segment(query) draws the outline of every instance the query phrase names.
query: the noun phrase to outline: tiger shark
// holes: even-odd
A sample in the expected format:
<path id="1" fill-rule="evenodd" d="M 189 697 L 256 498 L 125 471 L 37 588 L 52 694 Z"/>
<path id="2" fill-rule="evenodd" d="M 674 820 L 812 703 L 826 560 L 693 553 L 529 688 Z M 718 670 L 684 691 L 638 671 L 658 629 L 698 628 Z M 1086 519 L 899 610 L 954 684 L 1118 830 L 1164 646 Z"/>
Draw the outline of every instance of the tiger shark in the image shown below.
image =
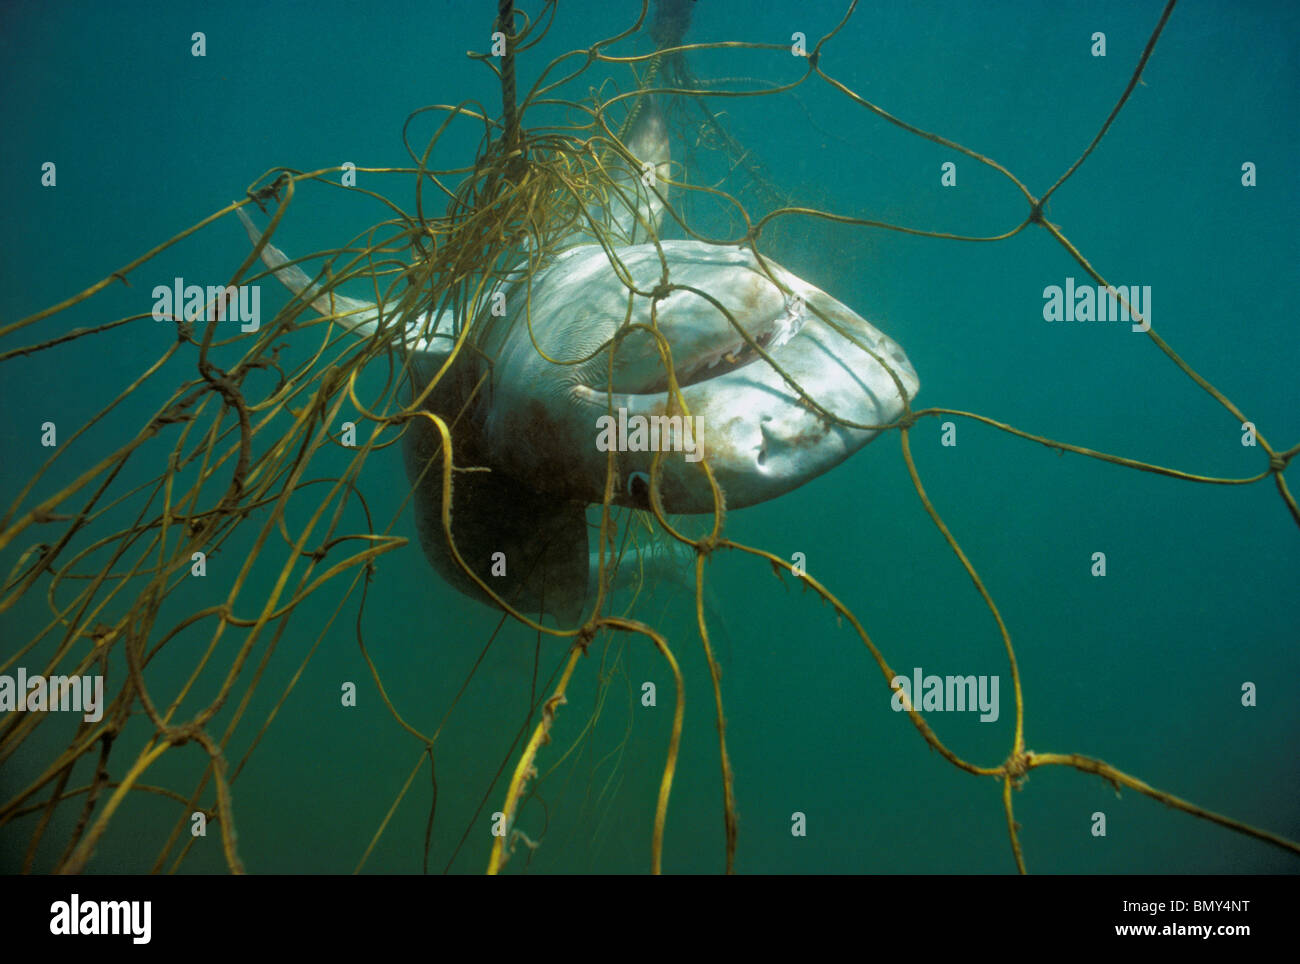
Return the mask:
<path id="1" fill-rule="evenodd" d="M 586 507 L 603 502 L 612 451 L 614 473 L 613 504 L 649 509 L 652 462 L 659 455 L 655 495 L 666 513 L 712 513 L 716 504 L 702 462 L 712 471 L 728 508 L 744 508 L 788 493 L 841 463 L 903 414 L 919 387 L 917 374 L 898 344 L 832 296 L 748 248 L 690 240 L 635 241 L 657 231 L 666 201 L 668 138 L 662 117 L 649 98 L 625 144 L 641 165 L 624 171 L 622 201 L 594 211 L 615 236 L 634 242 L 607 248 L 586 236 L 536 265 L 522 265 L 497 284 L 475 317 L 475 351 L 462 350 L 422 403 L 451 425 L 455 465 L 489 470 L 454 474 L 450 525 L 459 554 L 484 582 L 519 610 L 549 614 L 563 625 L 575 625 L 593 599 L 599 554 L 589 548 Z M 453 310 L 386 321 L 376 304 L 324 292 L 278 248 L 266 243 L 260 256 L 279 281 L 318 311 L 363 337 L 390 336 L 408 359 L 413 395 L 422 394 L 450 356 L 455 340 Z M 443 526 L 440 436 L 429 419 L 412 419 L 403 440 L 421 546 L 438 575 L 464 594 L 492 603 L 452 556 Z M 636 564 L 609 571 L 606 578 L 634 570 L 679 580 L 694 551 L 675 542 L 655 546 Z M 684 407 L 673 400 L 661 346 L 667 347 Z M 236 210 L 255 246 L 262 236 L 242 207 Z M 638 174 L 654 166 L 660 182 L 647 190 Z M 612 260 L 618 260 L 637 291 L 630 293 Z"/>

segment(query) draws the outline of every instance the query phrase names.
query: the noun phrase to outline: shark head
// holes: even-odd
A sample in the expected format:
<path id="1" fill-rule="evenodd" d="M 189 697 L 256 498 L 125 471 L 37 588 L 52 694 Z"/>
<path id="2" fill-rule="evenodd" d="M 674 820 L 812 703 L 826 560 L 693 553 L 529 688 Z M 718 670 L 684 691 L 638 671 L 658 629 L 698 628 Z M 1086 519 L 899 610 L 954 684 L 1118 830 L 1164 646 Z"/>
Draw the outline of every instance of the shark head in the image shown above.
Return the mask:
<path id="1" fill-rule="evenodd" d="M 666 512 L 711 512 L 715 503 L 702 463 L 707 461 L 731 508 L 752 505 L 788 493 L 840 463 L 902 414 L 919 387 L 918 376 L 898 344 L 830 295 L 746 249 L 690 240 L 619 248 L 614 253 L 640 294 L 630 294 L 604 249 L 589 244 L 570 250 L 510 292 L 504 323 L 484 340 L 493 374 L 476 412 L 483 438 L 506 472 L 570 499 L 601 502 L 611 456 L 616 473 L 615 503 L 647 508 L 653 460 L 659 454 L 658 491 Z M 681 404 L 670 390 L 664 348 L 670 355 Z M 669 284 L 659 288 L 666 265 Z"/>

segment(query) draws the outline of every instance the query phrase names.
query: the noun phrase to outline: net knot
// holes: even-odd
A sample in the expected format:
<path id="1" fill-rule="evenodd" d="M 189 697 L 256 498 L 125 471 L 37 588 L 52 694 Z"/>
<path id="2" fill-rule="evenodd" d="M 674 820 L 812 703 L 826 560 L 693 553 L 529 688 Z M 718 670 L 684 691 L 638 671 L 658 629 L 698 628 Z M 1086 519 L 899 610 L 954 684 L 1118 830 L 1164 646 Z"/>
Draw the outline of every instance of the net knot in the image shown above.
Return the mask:
<path id="1" fill-rule="evenodd" d="M 576 635 L 574 645 L 581 648 L 584 656 L 588 655 L 588 649 L 598 630 L 598 625 L 593 614 L 592 619 L 585 623 L 578 631 Z"/>
<path id="2" fill-rule="evenodd" d="M 720 547 L 720 540 L 718 535 L 712 532 L 693 543 L 694 548 L 699 555 L 706 558 Z"/>
<path id="3" fill-rule="evenodd" d="M 1027 777 L 1029 771 L 1032 767 L 1033 751 L 1024 750 L 1024 751 L 1013 751 L 1002 765 L 1002 773 L 1011 780 L 1013 786 L 1018 790 Z"/>

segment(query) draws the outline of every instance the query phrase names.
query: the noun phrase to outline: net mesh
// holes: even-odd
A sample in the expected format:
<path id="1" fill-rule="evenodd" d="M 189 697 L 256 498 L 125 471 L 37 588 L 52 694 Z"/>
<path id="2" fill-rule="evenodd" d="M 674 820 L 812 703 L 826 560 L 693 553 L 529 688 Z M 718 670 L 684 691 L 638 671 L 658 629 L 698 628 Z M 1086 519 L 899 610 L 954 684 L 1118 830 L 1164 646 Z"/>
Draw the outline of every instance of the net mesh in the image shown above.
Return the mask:
<path id="1" fill-rule="evenodd" d="M 401 517 L 371 518 L 366 470 L 418 422 L 441 442 L 426 471 L 441 499 L 441 524 L 451 542 L 456 477 L 480 468 L 460 461 L 452 441 L 458 413 L 434 414 L 424 407 L 452 360 L 412 398 L 402 388 L 413 373 L 393 334 L 407 320 L 447 311 L 455 317 L 453 358 L 478 349 L 488 298 L 521 262 L 535 267 L 580 231 L 612 248 L 625 240 L 605 216 L 641 170 L 623 140 L 652 92 L 688 155 L 673 167 L 666 223 L 682 236 L 757 250 L 818 222 L 974 244 L 1034 232 L 1060 247 L 1098 286 L 1110 283 L 1046 212 L 1048 202 L 1088 160 L 1124 109 L 1175 8 L 1162 11 L 1124 89 L 1085 151 L 1040 195 L 999 162 L 888 112 L 836 78 L 837 37 L 857 5 L 825 36 L 809 40 L 800 77 L 786 84 L 696 78 L 713 53 L 740 48 L 789 58 L 787 45 L 688 43 L 690 3 L 648 5 L 625 32 L 552 60 L 524 86 L 516 78 L 554 21 L 554 3 L 530 17 L 503 0 L 496 15 L 505 55 L 474 55 L 501 79 L 501 113 L 470 103 L 424 107 L 407 121 L 408 168 L 358 168 L 385 190 L 342 185 L 340 168 L 268 171 L 234 202 L 57 305 L 0 328 L 0 361 L 66 351 L 71 343 L 153 320 L 147 312 L 63 332 L 59 319 L 115 285 L 130 284 L 152 260 L 248 207 L 267 214 L 263 239 L 230 274 L 228 286 L 271 281 L 257 260 L 304 189 L 364 194 L 386 213 L 370 232 L 300 262 L 316 288 L 287 302 L 257 331 L 227 335 L 210 300 L 199 318 L 174 317 L 176 340 L 55 451 L 0 518 L 0 548 L 10 560 L 0 612 L 44 615 L 30 638 L 6 638 L 0 673 L 35 664 L 45 677 L 101 674 L 109 685 L 102 719 L 61 730 L 48 714 L 9 712 L 0 717 L 0 762 L 23 758 L 36 776 L 5 788 L 0 827 L 26 841 L 21 870 L 81 872 L 122 813 L 165 801 L 165 826 L 138 869 L 180 870 L 196 846 L 195 815 L 219 829 L 225 866 L 242 872 L 238 811 L 240 777 L 326 639 L 354 636 L 385 710 L 404 732 L 412 761 L 378 827 L 352 832 L 362 870 L 413 788 L 432 787 L 423 844 L 425 870 L 447 780 L 483 785 L 464 829 L 446 828 L 438 854 L 452 867 L 474 828 L 490 813 L 494 826 L 487 870 L 529 866 L 545 830 L 525 830 L 521 812 L 561 796 L 558 784 L 586 774 L 572 830 L 591 843 L 608 830 L 626 737 L 609 704 L 638 697 L 624 661 L 628 647 L 649 647 L 663 661 L 674 686 L 647 843 L 649 870 L 671 869 L 672 841 L 666 830 L 690 693 L 693 705 L 710 704 L 721 790 L 722 858 L 730 872 L 742 841 L 707 574 L 719 553 L 741 557 L 829 605 L 867 650 L 881 674 L 884 697 L 898 672 L 863 621 L 823 582 L 777 552 L 730 538 L 722 490 L 704 521 L 665 515 L 652 479 L 649 512 L 620 509 L 610 501 L 619 481 L 611 455 L 605 502 L 590 520 L 602 553 L 599 597 L 583 625 L 562 629 L 516 606 L 453 550 L 460 568 L 504 614 L 435 726 L 418 725 L 410 707 L 398 705 L 368 644 L 367 592 L 388 555 L 410 544 Z M 728 130 L 723 106 L 732 98 L 787 98 L 808 84 L 833 88 L 844 105 L 963 156 L 1006 179 L 1024 198 L 1021 222 L 997 237 L 966 237 L 794 205 L 759 159 Z M 1029 749 L 1016 648 L 995 600 L 927 491 L 912 452 L 914 434 L 936 421 L 973 422 L 1031 444 L 1190 485 L 1271 486 L 1294 521 L 1300 516 L 1284 472 L 1300 446 L 1279 447 L 1259 432 L 1260 470 L 1239 479 L 1200 475 L 1048 438 L 975 412 L 911 407 L 889 427 L 918 498 L 996 624 L 1016 704 L 1011 740 L 1000 760 L 972 761 L 950 748 L 926 713 L 904 706 L 920 740 L 960 771 L 999 782 L 1010 856 L 1026 871 L 1013 794 L 1036 768 L 1068 767 L 1295 854 L 1296 842 L 1180 798 L 1098 758 Z M 464 694 L 496 685 L 477 670 L 501 631 L 532 633 L 536 646 L 528 696 L 509 700 L 516 737 L 487 780 L 461 776 L 440 757 L 440 742 Z M 636 568 L 641 552 L 682 550 L 695 620 L 695 641 L 669 637 L 656 620 L 674 589 L 647 583 L 620 597 L 608 587 L 615 566 Z M 94 433 L 146 387 L 162 400 L 125 443 L 106 447 Z M 1151 328 L 1142 336 L 1239 423 L 1252 420 Z M 449 130 L 481 135 L 472 164 L 441 169 L 432 162 Z M 368 339 L 347 331 L 354 310 L 344 292 L 368 295 L 385 319 Z M 193 602 L 194 568 L 217 554 L 239 562 L 207 578 L 203 604 Z M 166 765 L 189 745 L 202 753 L 201 770 Z M 309 624 L 313 641 L 286 659 L 280 648 Z M 844 422 L 787 374 L 786 379 L 826 420 Z M 145 484 L 124 481 L 141 461 L 158 470 Z M 668 343 L 661 339 L 665 372 L 681 405 Z M 563 741 L 552 742 L 566 713 L 576 724 Z M 412 143 L 412 129 L 433 122 L 428 141 Z M 585 679 L 591 708 L 570 702 Z M 616 736 L 601 750 L 593 735 L 612 726 Z M 725 171 L 714 184 L 700 171 L 711 162 Z M 687 645 L 703 655 L 684 670 Z"/>

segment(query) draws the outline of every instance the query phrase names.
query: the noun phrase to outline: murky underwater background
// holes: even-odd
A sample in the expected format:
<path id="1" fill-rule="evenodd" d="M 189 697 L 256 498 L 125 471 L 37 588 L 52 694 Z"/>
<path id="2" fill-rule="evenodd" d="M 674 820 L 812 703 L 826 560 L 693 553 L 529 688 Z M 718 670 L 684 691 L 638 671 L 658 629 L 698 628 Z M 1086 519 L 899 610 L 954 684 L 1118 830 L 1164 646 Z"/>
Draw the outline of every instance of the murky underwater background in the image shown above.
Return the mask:
<path id="1" fill-rule="evenodd" d="M 1298 531 L 1270 479 L 1248 486 L 1195 485 L 1055 452 L 958 418 L 956 447 L 940 446 L 940 419 L 922 420 L 911 439 L 925 490 L 998 602 L 1020 659 L 1030 749 L 1087 754 L 1202 806 L 1292 838 L 1300 837 Z M 0 12 L 0 167 L 8 174 L 0 271 L 0 324 L 68 297 L 231 201 L 268 167 L 407 166 L 400 125 L 416 107 L 478 98 L 495 115 L 501 94 L 489 71 L 463 55 L 489 47 L 495 3 L 10 5 Z M 1110 281 L 1151 286 L 1153 327 L 1282 451 L 1300 434 L 1295 301 L 1300 12 L 1287 3 L 1186 3 L 1177 6 L 1136 91 L 1097 150 L 1051 201 L 1046 215 Z M 929 748 L 900 713 L 868 652 L 831 610 L 757 560 L 722 554 L 708 564 L 739 818 L 738 871 L 1007 873 L 1014 870 L 997 781 L 961 773 Z M 1128 325 L 1045 323 L 1042 289 L 1084 273 L 1041 229 L 999 243 L 969 244 L 814 222 L 771 254 L 899 340 L 922 378 L 917 404 L 978 412 L 1029 432 L 1207 476 L 1246 477 L 1267 466 L 1263 450 L 1241 446 L 1241 425 Z M 1162 7 L 1148 2 L 865 4 L 822 54 L 822 69 L 894 115 L 998 160 L 1040 194 L 1080 155 L 1124 89 Z M 795 494 L 727 516 L 728 535 L 786 558 L 804 552 L 809 570 L 852 608 L 896 671 L 1000 676 L 1001 718 L 935 712 L 929 722 L 957 754 L 991 767 L 1008 755 L 1014 715 L 1005 655 L 993 620 L 918 500 L 892 432 Z M 232 746 L 236 760 L 319 635 L 318 650 L 233 787 L 240 856 L 255 873 L 353 871 L 422 752 L 382 705 L 356 642 L 356 598 L 340 609 L 328 589 L 290 624 Z M 645 872 L 672 707 L 672 677 L 644 640 L 623 636 L 583 660 L 519 827 L 538 842 L 529 871 Z M 1025 217 L 1024 198 L 989 169 L 883 122 L 815 78 L 789 96 L 715 102 L 727 125 L 795 200 L 844 214 L 952 233 L 998 235 Z M 1297 858 L 1070 769 L 1036 769 L 1014 801 L 1029 870 L 1040 872 L 1295 872 Z M 439 736 L 430 871 L 480 872 L 528 707 L 564 656 L 562 644 L 510 626 L 496 638 Z M 393 528 L 413 544 L 381 558 L 365 605 L 364 638 L 392 702 L 425 733 L 438 727 L 499 619 L 439 583 L 419 552 L 408 507 Z M 6 506 L 49 453 L 38 444 L 40 423 L 54 419 L 65 439 L 157 357 L 175 332 L 148 320 L 0 367 L 0 493 Z M 686 726 L 664 843 L 664 870 L 714 872 L 724 867 L 722 799 L 712 692 L 685 591 L 662 584 L 637 615 L 665 630 L 686 674 Z M 248 252 L 243 231 L 228 217 L 41 331 L 42 336 L 148 309 L 153 284 L 221 282 Z M 697 2 L 688 42 L 817 40 L 841 19 L 843 4 Z M 366 199 L 304 185 L 275 241 L 295 256 L 340 245 L 386 214 Z M 90 871 L 148 871 L 179 814 L 174 801 L 138 793 L 110 827 Z M 636 19 L 635 3 L 563 2 L 549 37 L 519 60 L 521 87 L 553 56 L 613 35 Z M 419 872 L 432 791 L 426 763 L 365 864 L 365 871 Z M 793 80 L 803 69 L 787 52 L 693 54 L 696 76 Z M 361 485 L 379 526 L 397 512 L 408 488 L 396 448 L 370 457 Z M 50 618 L 38 593 L 0 618 L 0 653 L 5 659 Z M 144 782 L 190 792 L 206 759 L 193 746 L 167 753 Z M 150 678 L 159 692 L 184 679 L 211 633 L 170 644 Z M 156 393 L 116 413 L 90 449 L 108 453 L 154 412 Z M 0 768 L 0 797 L 8 798 L 49 762 L 35 743 Z M 0 828 L 0 870 L 19 868 L 34 817 Z M 470 162 L 479 131 L 467 124 L 440 143 L 437 167 Z M 224 870 L 216 830 L 193 844 L 183 871 Z M 170 624 L 225 592 L 199 587 L 169 600 Z M 410 179 L 361 173 L 358 183 L 410 204 Z M 62 809 L 36 861 L 53 862 L 76 817 Z M 141 482 L 161 471 L 164 445 L 147 446 L 130 468 Z M 68 738 L 67 720 L 50 720 L 48 753 Z M 340 707 L 340 682 L 357 681 L 359 706 Z M 76 477 L 81 463 L 58 467 L 43 490 Z M 957 187 L 939 186 L 943 162 L 957 163 Z M 44 161 L 57 163 L 57 187 L 39 186 Z M 206 32 L 207 57 L 190 56 L 192 32 Z M 1258 685 L 1258 706 L 1240 705 L 1244 681 Z M 640 705 L 645 680 L 658 685 L 658 706 Z M 1241 186 L 1242 163 L 1256 164 L 1258 187 Z M 1090 56 L 1093 32 L 1106 33 L 1106 57 Z M 264 284 L 267 317 L 286 296 Z M 1091 576 L 1092 553 L 1106 553 L 1107 576 Z M 792 813 L 806 814 L 807 836 L 791 835 Z M 1090 833 L 1095 812 L 1106 813 L 1107 836 Z"/>

